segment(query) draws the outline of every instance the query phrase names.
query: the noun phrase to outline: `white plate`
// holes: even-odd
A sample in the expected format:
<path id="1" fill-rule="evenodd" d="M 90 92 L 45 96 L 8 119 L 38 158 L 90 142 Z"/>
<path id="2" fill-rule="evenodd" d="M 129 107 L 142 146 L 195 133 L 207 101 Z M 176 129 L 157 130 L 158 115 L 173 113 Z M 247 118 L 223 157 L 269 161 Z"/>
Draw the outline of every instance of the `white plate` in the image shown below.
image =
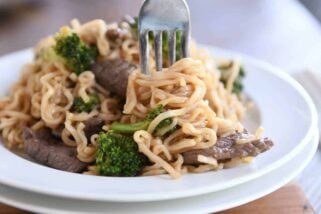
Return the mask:
<path id="1" fill-rule="evenodd" d="M 213 193 L 181 199 L 153 202 L 122 203 L 114 202 L 100 202 L 77 200 L 48 196 L 21 190 L 3 185 L 0 185 L 0 201 L 25 210 L 41 213 L 62 213 L 66 214 L 99 213 L 160 213 L 182 213 L 186 214 L 191 213 L 209 213 L 216 212 L 232 208 L 249 202 L 266 195 L 276 190 L 289 182 L 299 174 L 311 160 L 317 149 L 319 138 L 317 129 L 315 129 L 315 134 L 309 142 L 300 153 L 281 167 L 263 176 L 235 187 Z"/>
<path id="2" fill-rule="evenodd" d="M 241 55 L 208 47 L 215 54 L 233 56 L 242 58 L 247 75 L 245 81 L 246 91 L 258 105 L 261 111 L 262 126 L 266 129 L 265 135 L 271 137 L 276 145 L 269 151 L 259 156 L 253 164 L 246 165 L 231 169 L 199 174 L 188 174 L 177 180 L 173 180 L 166 176 L 123 178 L 90 176 L 68 173 L 39 165 L 25 160 L 10 152 L 0 145 L 0 182 L 7 185 L 35 192 L 58 196 L 81 199 L 115 201 L 153 201 L 193 196 L 229 188 L 259 177 L 279 167 L 292 158 L 306 145 L 313 134 L 313 129 L 317 124 L 317 114 L 310 98 L 303 88 L 294 80 L 282 71 L 263 62 Z M 4 95 L 14 80 L 18 78 L 20 66 L 31 60 L 32 55 L 29 49 L 6 56 L 0 59 L 0 71 L 2 76 L 0 80 L 0 95 Z"/>

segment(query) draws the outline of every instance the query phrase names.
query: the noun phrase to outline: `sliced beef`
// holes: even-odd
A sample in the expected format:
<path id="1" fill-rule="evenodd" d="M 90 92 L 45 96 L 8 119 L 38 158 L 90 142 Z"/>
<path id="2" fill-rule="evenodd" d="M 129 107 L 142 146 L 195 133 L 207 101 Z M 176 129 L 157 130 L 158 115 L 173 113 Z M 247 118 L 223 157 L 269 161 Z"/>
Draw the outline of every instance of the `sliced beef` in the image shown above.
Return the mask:
<path id="1" fill-rule="evenodd" d="M 112 92 L 116 94 L 121 98 L 124 99 L 126 98 L 126 94 L 128 79 L 128 77 L 132 71 L 136 69 L 136 66 L 133 64 L 121 59 L 114 59 L 112 60 L 107 60 L 100 62 L 95 63 L 93 67 L 92 68 L 93 73 L 95 74 L 95 78 L 98 84 L 99 84 L 107 90 Z"/>
<path id="2" fill-rule="evenodd" d="M 104 124 L 104 120 L 102 118 L 96 117 L 94 117 L 89 119 L 84 123 L 85 125 L 84 131 L 88 141 L 93 134 L 97 134 L 102 131 L 102 128 Z M 53 136 L 56 138 L 60 138 L 63 130 L 64 129 L 64 125 L 61 125 L 51 131 Z"/>
<path id="3" fill-rule="evenodd" d="M 234 158 L 238 157 L 255 156 L 268 150 L 273 146 L 273 142 L 268 138 L 256 139 L 251 141 L 247 143 L 239 144 L 236 143 L 237 140 L 247 138 L 250 136 L 246 131 L 242 133 L 235 133 L 224 137 L 220 137 L 217 142 L 213 147 L 205 149 L 199 149 L 190 151 L 183 153 L 184 160 L 184 164 L 193 165 L 197 165 L 201 163 L 197 159 L 198 155 L 204 155 L 202 156 L 212 157 L 219 161 L 225 161 Z"/>
<path id="4" fill-rule="evenodd" d="M 122 40 L 128 38 L 128 33 L 124 29 L 117 27 L 119 28 L 114 29 L 110 29 L 106 31 L 106 35 L 107 39 L 111 41 Z"/>
<path id="5" fill-rule="evenodd" d="M 104 120 L 102 118 L 98 117 L 94 117 L 89 119 L 85 122 L 85 126 L 84 131 L 87 138 L 88 139 L 90 139 L 91 136 L 95 134 L 97 134 L 102 131 L 102 128 L 104 124 Z"/>
<path id="6" fill-rule="evenodd" d="M 55 138 L 61 138 L 62 133 L 65 127 L 62 123 L 61 125 L 59 125 L 56 129 L 52 129 L 52 134 L 53 134 Z"/>
<path id="7" fill-rule="evenodd" d="M 47 129 L 42 129 L 38 131 L 34 131 L 29 128 L 25 128 L 23 133 L 24 143 L 24 150 L 27 155 L 32 159 L 39 163 L 53 168 L 62 170 L 70 172 L 81 172 L 85 170 L 88 164 L 82 162 L 77 159 L 77 153 L 75 148 L 69 147 L 65 145 L 57 138 L 52 134 L 51 130 Z"/>
<path id="8" fill-rule="evenodd" d="M 119 38 L 121 33 L 119 28 L 115 28 L 117 29 L 110 29 L 106 31 L 106 37 L 110 40 L 114 41 Z"/>

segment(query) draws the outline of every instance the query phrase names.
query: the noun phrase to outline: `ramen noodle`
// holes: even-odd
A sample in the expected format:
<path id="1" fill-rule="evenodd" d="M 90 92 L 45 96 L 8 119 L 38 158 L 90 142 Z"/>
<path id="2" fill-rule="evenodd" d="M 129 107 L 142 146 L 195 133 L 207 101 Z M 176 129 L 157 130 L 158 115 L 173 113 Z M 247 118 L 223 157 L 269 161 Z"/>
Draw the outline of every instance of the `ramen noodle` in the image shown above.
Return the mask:
<path id="1" fill-rule="evenodd" d="M 240 121 L 246 112 L 238 94 L 233 93 L 233 85 L 237 78 L 241 69 L 241 64 L 238 60 L 216 59 L 209 55 L 206 50 L 198 48 L 194 42 L 190 46 L 190 58 L 181 59 L 169 67 L 164 67 L 161 72 L 156 72 L 153 52 L 150 53 L 150 74 L 143 74 L 140 69 L 139 60 L 139 51 L 137 38 L 129 23 L 124 21 L 119 23 L 106 24 L 103 20 L 95 20 L 82 24 L 77 20 L 72 20 L 71 26 L 63 29 L 77 34 L 83 42 L 97 47 L 99 61 L 110 59 L 122 59 L 136 65 L 136 69 L 129 75 L 125 104 L 112 93 L 96 82 L 95 75 L 91 70 L 87 70 L 77 75 L 68 68 L 63 61 L 50 57 L 50 48 L 56 44 L 55 35 L 42 39 L 35 48 L 35 57 L 34 61 L 24 66 L 20 78 L 11 88 L 9 95 L 0 99 L 0 130 L 6 146 L 10 149 L 24 147 L 23 131 L 25 127 L 30 127 L 34 131 L 48 128 L 54 132 L 59 132 L 62 142 L 67 146 L 76 148 L 78 160 L 89 164 L 85 174 L 99 174 L 95 161 L 99 144 L 97 140 L 99 133 L 94 134 L 88 138 L 85 132 L 86 121 L 94 117 L 102 118 L 104 122 L 103 130 L 108 131 L 114 121 L 132 123 L 143 120 L 151 109 L 161 105 L 166 109 L 151 121 L 146 130 L 138 130 L 133 133 L 133 139 L 137 144 L 138 150 L 148 158 L 149 164 L 144 167 L 140 174 L 145 175 L 168 174 L 174 178 L 178 178 L 183 174 L 189 172 L 202 172 L 222 169 L 226 165 L 230 164 L 231 160 L 222 162 L 210 156 L 198 155 L 196 160 L 201 164 L 197 165 L 184 164 L 184 152 L 195 150 L 212 148 L 217 142 L 219 138 L 236 132 L 241 133 L 245 130 Z M 98 106 L 87 112 L 73 112 L 73 105 L 76 97 L 80 97 L 84 102 L 89 102 L 91 94 L 96 94 L 100 101 Z M 154 131 L 161 122 L 167 118 L 171 118 L 171 124 L 156 135 Z M 241 139 L 236 143 L 241 144 L 260 138 L 262 132 L 260 128 L 256 134 L 249 139 Z M 120 31 L 118 39 L 110 39 L 105 33 L 111 30 Z M 221 66 L 226 66 L 225 82 L 222 82 Z M 244 162 L 251 162 L 253 157 L 245 157 Z M 165 134 L 174 129 L 170 134 Z"/>

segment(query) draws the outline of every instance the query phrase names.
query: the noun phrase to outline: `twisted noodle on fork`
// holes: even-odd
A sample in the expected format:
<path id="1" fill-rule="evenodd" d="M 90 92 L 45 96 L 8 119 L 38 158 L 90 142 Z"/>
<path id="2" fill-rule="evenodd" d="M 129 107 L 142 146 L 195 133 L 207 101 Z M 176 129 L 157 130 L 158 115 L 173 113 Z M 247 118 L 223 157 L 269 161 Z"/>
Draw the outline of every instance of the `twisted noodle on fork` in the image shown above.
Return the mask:
<path id="1" fill-rule="evenodd" d="M 127 91 L 127 99 L 124 108 L 124 113 L 141 117 L 146 114 L 145 108 L 141 108 L 141 106 L 152 108 L 159 104 L 163 104 L 166 107 L 167 111 L 158 115 L 150 124 L 146 131 L 141 130 L 134 133 L 134 140 L 138 143 L 139 151 L 146 155 L 153 165 L 145 167 L 143 175 L 151 175 L 168 173 L 174 178 L 178 177 L 184 172 L 189 170 L 194 171 L 207 171 L 211 169 L 217 169 L 220 167 L 215 159 L 200 157 L 199 161 L 205 164 L 199 168 L 191 167 L 185 167 L 181 164 L 174 164 L 181 161 L 183 152 L 196 149 L 205 149 L 215 145 L 218 133 L 222 134 L 235 131 L 242 131 L 243 127 L 240 125 L 239 120 L 243 113 L 243 107 L 232 94 L 228 93 L 222 86 L 218 79 L 214 77 L 212 73 L 206 71 L 204 64 L 200 61 L 189 58 L 185 58 L 177 62 L 172 66 L 160 72 L 154 72 L 150 75 L 146 75 L 136 71 L 130 76 Z M 174 124 L 182 127 L 162 140 L 158 136 L 152 135 L 155 129 L 165 118 L 173 118 Z M 220 97 L 221 102 L 217 103 L 214 97 Z M 219 116 L 215 111 L 221 112 Z M 215 108 L 211 107 L 215 104 Z"/>

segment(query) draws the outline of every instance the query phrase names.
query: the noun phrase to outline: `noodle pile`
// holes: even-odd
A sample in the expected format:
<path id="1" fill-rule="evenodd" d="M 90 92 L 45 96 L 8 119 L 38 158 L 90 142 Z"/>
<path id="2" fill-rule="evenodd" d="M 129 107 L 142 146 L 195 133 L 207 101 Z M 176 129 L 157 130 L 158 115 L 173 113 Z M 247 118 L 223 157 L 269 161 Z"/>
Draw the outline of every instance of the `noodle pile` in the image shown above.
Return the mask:
<path id="1" fill-rule="evenodd" d="M 104 130 L 108 131 L 110 124 L 115 121 L 128 122 L 132 123 L 142 120 L 150 110 L 160 104 L 164 106 L 166 111 L 157 116 L 150 124 L 147 130 L 139 130 L 134 133 L 134 139 L 138 146 L 140 152 L 147 156 L 151 164 L 143 169 L 142 175 L 170 174 L 174 179 L 187 172 L 200 172 L 220 169 L 224 165 L 218 163 L 215 159 L 199 155 L 197 160 L 203 164 L 197 167 L 183 165 L 183 158 L 182 153 L 193 149 L 209 148 L 215 144 L 218 137 L 236 132 L 242 132 L 243 128 L 239 121 L 244 115 L 245 109 L 236 95 L 231 93 L 231 86 L 237 75 L 240 64 L 235 62 L 226 88 L 220 81 L 220 74 L 217 68 L 220 62 L 212 58 L 204 50 L 198 49 L 193 43 L 191 47 L 191 58 L 182 59 L 168 68 L 164 68 L 162 72 L 156 72 L 152 52 L 150 58 L 151 74 L 147 75 L 140 72 L 139 65 L 139 53 L 137 40 L 126 22 L 107 24 L 101 20 L 94 20 L 81 25 L 77 20 L 72 20 L 70 30 L 78 34 L 85 43 L 97 46 L 100 59 L 115 59 L 120 58 L 136 64 L 138 68 L 129 76 L 126 101 L 124 107 L 116 97 L 96 83 L 94 74 L 90 71 L 85 71 L 78 76 L 68 70 L 64 64 L 56 60 L 51 60 L 40 56 L 56 43 L 53 36 L 46 38 L 39 43 L 35 50 L 36 59 L 24 67 L 20 79 L 12 87 L 8 96 L 0 99 L 0 129 L 6 146 L 10 148 L 23 148 L 24 144 L 22 134 L 24 127 L 30 127 L 34 130 L 48 127 L 57 132 L 61 133 L 61 139 L 66 145 L 77 148 L 77 156 L 80 161 L 93 164 L 89 167 L 87 174 L 97 174 L 96 167 L 93 163 L 96 157 L 97 144 L 96 140 L 98 135 L 92 135 L 89 141 L 84 134 L 85 121 L 97 116 L 103 119 L 105 123 Z M 75 97 L 80 97 L 85 101 L 89 101 L 89 94 L 97 94 L 100 100 L 100 105 L 88 113 L 84 112 L 78 113 L 71 111 Z M 154 135 L 153 131 L 164 118 L 174 118 L 170 126 Z M 108 39 L 105 35 L 107 30 L 121 28 L 121 36 L 115 40 Z M 172 134 L 164 135 L 167 131 L 174 127 L 179 127 Z"/>

